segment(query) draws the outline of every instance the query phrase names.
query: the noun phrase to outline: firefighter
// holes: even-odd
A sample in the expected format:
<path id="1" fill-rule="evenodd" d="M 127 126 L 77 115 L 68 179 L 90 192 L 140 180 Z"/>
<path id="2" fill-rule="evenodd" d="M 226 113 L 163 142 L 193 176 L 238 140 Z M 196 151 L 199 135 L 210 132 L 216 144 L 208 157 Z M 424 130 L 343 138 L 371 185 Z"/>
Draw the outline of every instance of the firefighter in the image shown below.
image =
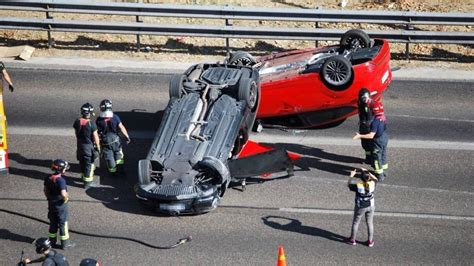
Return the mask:
<path id="1" fill-rule="evenodd" d="M 112 108 L 112 101 L 105 99 L 100 102 L 100 115 L 97 119 L 96 122 L 99 134 L 101 144 L 102 156 L 106 162 L 108 171 L 111 174 L 115 174 L 119 172 L 123 173 L 124 157 L 121 140 L 119 134 L 120 132 L 125 138 L 128 145 L 130 142 L 130 138 L 126 129 L 119 116 L 113 113 Z"/>
<path id="2" fill-rule="evenodd" d="M 76 120 L 73 125 L 77 140 L 77 158 L 80 163 L 83 181 L 85 189 L 96 186 L 94 180 L 95 160 L 99 157 L 100 151 L 100 147 L 99 138 L 96 125 L 91 120 L 91 118 L 94 114 L 94 107 L 89 103 L 85 103 L 81 108 L 81 115 L 82 117 Z"/>
<path id="3" fill-rule="evenodd" d="M 386 118 L 384 114 L 384 109 L 382 103 L 376 102 L 373 106 L 374 119 L 371 124 L 370 132 L 366 134 L 355 133 L 357 134 L 352 139 L 367 139 L 372 140 L 372 166 L 374 170 L 376 176 L 379 182 L 383 181 L 386 175 L 385 173 L 388 168 L 387 155 L 386 156 L 388 141 L 387 126 L 387 122 Z"/>
<path id="4" fill-rule="evenodd" d="M 22 260 L 22 263 L 27 264 L 41 262 L 43 266 L 51 266 L 55 265 L 60 266 L 70 266 L 65 256 L 52 249 L 52 244 L 49 239 L 45 238 L 40 238 L 34 241 L 36 248 L 36 253 L 44 255 L 44 256 L 38 258 L 33 260 L 26 258 Z"/>
<path id="5" fill-rule="evenodd" d="M 362 88 L 359 92 L 358 100 L 359 122 L 359 134 L 365 134 L 370 133 L 370 126 L 374 116 L 372 111 L 373 105 L 373 101 L 370 94 L 369 90 L 366 88 Z M 366 139 L 361 139 L 361 145 L 365 152 L 365 164 L 371 164 L 372 140 Z"/>
<path id="6" fill-rule="evenodd" d="M 3 62 L 0 61 L 0 75 L 2 78 L 2 82 L 3 84 L 3 80 L 9 85 L 9 89 L 12 93 L 14 90 L 13 84 L 9 75 Z"/>
<path id="7" fill-rule="evenodd" d="M 59 236 L 62 249 L 66 249 L 75 246 L 75 244 L 69 240 L 68 223 L 68 206 L 69 196 L 67 190 L 66 181 L 62 175 L 69 169 L 69 163 L 66 161 L 61 159 L 57 159 L 52 162 L 51 168 L 53 171 L 53 175 L 45 178 L 44 183 L 44 193 L 48 201 L 48 218 L 50 222 L 49 231 L 49 240 L 52 245 L 56 245 L 57 239 L 57 233 L 59 228 Z"/>

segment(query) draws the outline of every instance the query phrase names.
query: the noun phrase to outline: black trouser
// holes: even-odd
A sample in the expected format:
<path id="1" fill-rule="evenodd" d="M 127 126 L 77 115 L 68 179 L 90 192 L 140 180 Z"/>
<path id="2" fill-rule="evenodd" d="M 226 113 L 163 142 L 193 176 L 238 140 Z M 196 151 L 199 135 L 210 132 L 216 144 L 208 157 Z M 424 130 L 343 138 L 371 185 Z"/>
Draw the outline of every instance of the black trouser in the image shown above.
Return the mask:
<path id="1" fill-rule="evenodd" d="M 120 139 L 118 135 L 116 135 L 116 137 L 111 139 L 110 143 L 103 143 L 102 146 L 102 155 L 104 159 L 106 162 L 109 173 L 113 173 L 117 172 L 117 168 L 122 167 L 124 163 L 124 157 L 122 149 L 122 147 Z"/>
<path id="2" fill-rule="evenodd" d="M 68 221 L 68 205 L 61 200 L 56 200 L 52 201 L 48 201 L 48 218 L 50 222 L 49 231 L 48 235 L 50 239 L 57 240 L 57 234 L 59 228 L 59 234 L 61 242 L 69 239 L 68 224 L 67 219 Z"/>
<path id="3" fill-rule="evenodd" d="M 388 141 L 388 136 L 385 132 L 379 137 L 375 138 L 373 141 L 373 148 L 372 153 L 373 163 L 372 165 L 377 178 L 380 180 L 378 181 L 383 181 L 384 177 L 384 171 L 388 169 L 387 154 L 386 156 Z"/>
<path id="4" fill-rule="evenodd" d="M 77 147 L 77 158 L 80 164 L 82 174 L 82 178 L 84 182 L 92 182 L 93 180 L 94 173 L 95 167 L 94 163 L 97 158 L 97 155 L 92 144 L 78 144 Z"/>
<path id="5" fill-rule="evenodd" d="M 373 144 L 373 140 L 371 139 L 361 139 L 361 145 L 365 152 L 365 157 L 366 163 L 372 164 L 372 156 Z M 359 129 L 359 133 L 362 134 L 366 134 L 370 133 L 370 131 L 368 127 L 364 125 L 360 125 Z"/>

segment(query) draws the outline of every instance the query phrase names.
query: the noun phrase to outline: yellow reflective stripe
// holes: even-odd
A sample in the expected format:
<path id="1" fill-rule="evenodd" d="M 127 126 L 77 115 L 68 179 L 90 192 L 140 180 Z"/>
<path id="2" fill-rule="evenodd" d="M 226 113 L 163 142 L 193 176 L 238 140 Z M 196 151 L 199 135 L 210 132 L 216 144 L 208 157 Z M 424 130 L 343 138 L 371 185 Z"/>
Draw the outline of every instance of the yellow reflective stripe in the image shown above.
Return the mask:
<path id="1" fill-rule="evenodd" d="M 388 168 L 388 164 L 384 164 L 382 167 L 383 170 L 387 170 Z"/>
<path id="2" fill-rule="evenodd" d="M 65 235 L 60 235 L 60 240 L 65 240 L 69 239 L 68 224 L 68 222 L 65 222 L 64 229 L 64 231 Z"/>
<path id="3" fill-rule="evenodd" d="M 383 173 L 383 169 L 378 169 L 373 171 L 377 174 L 382 174 Z"/>
<path id="4" fill-rule="evenodd" d="M 375 171 L 380 170 L 379 164 L 378 160 L 374 160 L 374 165 Z"/>
<path id="5" fill-rule="evenodd" d="M 120 152 L 121 158 L 117 160 L 116 161 L 117 166 L 119 164 L 124 164 L 124 155 L 122 149 L 118 152 Z"/>
<path id="6" fill-rule="evenodd" d="M 57 237 L 57 233 L 48 233 L 48 237 L 51 238 L 56 238 Z"/>
<path id="7" fill-rule="evenodd" d="M 117 170 L 117 168 L 115 167 L 111 168 L 108 168 L 108 171 L 112 173 L 116 172 Z"/>
<path id="8" fill-rule="evenodd" d="M 89 176 L 86 176 L 82 175 L 82 177 L 83 181 L 87 182 L 91 182 L 93 181 L 93 177 L 95 168 L 95 166 L 93 163 L 91 166 L 91 169 L 89 173 Z"/>

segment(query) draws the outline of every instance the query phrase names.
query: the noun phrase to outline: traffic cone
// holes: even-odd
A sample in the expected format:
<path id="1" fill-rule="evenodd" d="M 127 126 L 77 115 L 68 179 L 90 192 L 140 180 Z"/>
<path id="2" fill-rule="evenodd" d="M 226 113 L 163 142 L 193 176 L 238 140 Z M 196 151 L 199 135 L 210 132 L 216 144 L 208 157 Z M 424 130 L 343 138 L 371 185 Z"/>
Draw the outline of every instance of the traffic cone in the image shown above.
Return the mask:
<path id="1" fill-rule="evenodd" d="M 278 255 L 277 266 L 286 266 L 287 264 L 286 265 L 286 260 L 283 247 L 281 246 L 279 246 L 278 249 Z"/>

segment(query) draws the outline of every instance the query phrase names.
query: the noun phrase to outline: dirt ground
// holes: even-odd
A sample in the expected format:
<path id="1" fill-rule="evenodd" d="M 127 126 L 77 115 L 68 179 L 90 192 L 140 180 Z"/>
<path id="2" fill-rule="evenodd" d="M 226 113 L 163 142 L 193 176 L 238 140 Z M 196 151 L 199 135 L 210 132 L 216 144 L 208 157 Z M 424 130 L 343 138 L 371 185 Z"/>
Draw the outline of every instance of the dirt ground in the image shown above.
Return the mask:
<path id="1" fill-rule="evenodd" d="M 189 62 L 194 62 L 206 60 L 215 61 L 222 60 L 226 53 L 225 40 L 219 39 L 188 37 L 158 36 L 141 36 L 142 47 L 141 52 L 137 52 L 136 45 L 136 36 L 101 34 L 69 33 L 52 32 L 55 43 L 53 48 L 47 48 L 47 32 L 5 30 L 0 37 L 0 45 L 12 46 L 27 44 L 36 47 L 33 57 L 84 57 L 114 59 L 138 59 L 164 61 Z M 474 1 L 449 0 L 427 0 L 423 1 L 407 0 L 327 0 L 320 1 L 300 0 L 238 0 L 234 1 L 212 0 L 175 0 L 173 4 L 202 5 L 228 5 L 250 7 L 344 9 L 401 11 L 456 12 L 474 12 Z M 410 60 L 405 60 L 405 44 L 398 44 L 391 44 L 393 66 L 409 67 L 426 66 L 444 68 L 454 68 L 474 70 L 474 50 L 472 45 L 450 45 L 410 44 Z M 232 50 L 245 50 L 256 56 L 266 54 L 270 52 L 312 47 L 316 45 L 314 41 L 302 41 L 231 39 L 230 44 Z M 296 27 L 307 28 L 314 28 L 314 23 L 297 22 L 243 21 L 232 21 L 235 26 L 252 26 L 292 28 Z M 136 17 L 91 15 L 83 14 L 62 14 L 54 13 L 54 19 L 95 20 L 109 20 L 129 22 L 134 21 Z M 168 18 L 148 18 L 143 18 L 144 23 L 174 24 L 181 23 L 224 25 L 223 20 L 211 20 Z M 390 25 L 320 23 L 320 27 L 346 29 L 357 28 L 371 30 L 391 29 Z M 473 32 L 472 26 L 417 26 L 417 28 L 444 31 L 458 31 Z M 32 17 L 44 18 L 44 13 L 23 12 L 0 10 L 0 16 Z M 141 0 L 146 3 L 158 3 L 169 4 L 171 1 Z M 319 42 L 318 45 L 332 44 L 330 42 Z M 115 2 L 137 2 L 131 0 Z"/>

